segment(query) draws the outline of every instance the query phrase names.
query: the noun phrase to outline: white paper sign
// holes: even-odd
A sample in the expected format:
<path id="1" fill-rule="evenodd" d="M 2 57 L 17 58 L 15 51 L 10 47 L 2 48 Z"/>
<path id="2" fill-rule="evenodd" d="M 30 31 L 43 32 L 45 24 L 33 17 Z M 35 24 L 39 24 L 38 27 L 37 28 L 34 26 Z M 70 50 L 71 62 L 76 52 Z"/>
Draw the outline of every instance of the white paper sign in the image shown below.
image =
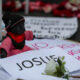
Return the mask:
<path id="1" fill-rule="evenodd" d="M 42 76 L 42 72 L 43 73 L 46 66 L 46 65 L 50 59 L 54 59 L 56 62 L 56 60 L 58 57 L 59 56 L 65 56 L 66 66 L 67 69 L 71 72 L 75 71 L 80 69 L 80 62 L 74 58 L 67 54 L 60 48 L 56 47 L 57 48 L 47 49 L 37 50 L 25 52 L 18 55 L 17 55 L 3 59 L 0 59 L 0 65 L 10 74 L 14 77 L 18 77 L 26 79 L 25 78 L 29 79 L 27 78 L 34 78 L 36 79 L 37 74 L 38 76 Z"/>
<path id="2" fill-rule="evenodd" d="M 26 78 L 28 79 L 23 79 L 26 80 L 65 80 L 67 79 L 63 79 L 61 78 L 55 77 L 43 75 L 35 75 L 37 76 L 33 76 Z M 16 80 L 20 78 L 15 78 L 13 77 L 7 80 Z"/>
<path id="3" fill-rule="evenodd" d="M 67 54 L 74 57 L 75 58 L 80 61 L 80 43 L 70 41 L 66 40 L 61 40 L 57 39 L 53 40 L 49 39 L 35 39 L 31 41 L 26 41 L 26 45 L 30 46 L 32 48 L 37 50 L 42 49 L 47 49 L 57 47 L 59 47 L 65 50 L 66 52 L 67 50 Z"/>
<path id="4" fill-rule="evenodd" d="M 52 39 L 59 38 L 65 38 L 63 39 L 69 38 L 76 32 L 78 27 L 77 18 L 57 18 L 43 17 L 25 17 L 25 24 L 26 30 L 32 30 L 35 36 L 39 38 L 54 38 Z"/>

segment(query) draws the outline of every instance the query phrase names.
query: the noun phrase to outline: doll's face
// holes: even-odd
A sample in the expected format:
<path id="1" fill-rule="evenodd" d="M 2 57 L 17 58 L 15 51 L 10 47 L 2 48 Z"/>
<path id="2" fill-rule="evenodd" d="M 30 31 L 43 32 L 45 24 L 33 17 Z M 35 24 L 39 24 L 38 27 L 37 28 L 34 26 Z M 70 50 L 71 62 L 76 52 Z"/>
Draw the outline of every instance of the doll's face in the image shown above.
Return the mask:
<path id="1" fill-rule="evenodd" d="M 21 22 L 17 24 L 11 29 L 9 29 L 9 32 L 13 32 L 12 33 L 20 35 L 20 34 L 24 33 L 25 29 L 24 24 L 24 22 Z"/>

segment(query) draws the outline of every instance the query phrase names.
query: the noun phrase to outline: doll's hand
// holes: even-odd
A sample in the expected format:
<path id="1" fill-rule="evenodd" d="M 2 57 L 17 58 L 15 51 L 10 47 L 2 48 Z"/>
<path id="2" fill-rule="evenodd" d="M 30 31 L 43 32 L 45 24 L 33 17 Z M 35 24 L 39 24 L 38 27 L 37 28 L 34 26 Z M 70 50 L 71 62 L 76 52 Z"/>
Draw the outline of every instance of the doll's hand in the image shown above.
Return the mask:
<path id="1" fill-rule="evenodd" d="M 0 58 L 4 58 L 7 57 L 7 53 L 2 47 L 1 51 Z"/>

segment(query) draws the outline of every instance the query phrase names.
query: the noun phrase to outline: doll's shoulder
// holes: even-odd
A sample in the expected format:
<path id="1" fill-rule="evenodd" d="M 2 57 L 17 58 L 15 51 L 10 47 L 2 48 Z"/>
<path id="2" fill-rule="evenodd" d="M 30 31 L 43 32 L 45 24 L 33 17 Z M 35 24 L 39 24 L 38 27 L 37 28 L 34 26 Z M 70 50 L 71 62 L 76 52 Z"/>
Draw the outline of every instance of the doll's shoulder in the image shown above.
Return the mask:
<path id="1" fill-rule="evenodd" d="M 7 36 L 2 42 L 4 42 L 8 43 L 12 42 L 10 38 L 10 37 Z"/>

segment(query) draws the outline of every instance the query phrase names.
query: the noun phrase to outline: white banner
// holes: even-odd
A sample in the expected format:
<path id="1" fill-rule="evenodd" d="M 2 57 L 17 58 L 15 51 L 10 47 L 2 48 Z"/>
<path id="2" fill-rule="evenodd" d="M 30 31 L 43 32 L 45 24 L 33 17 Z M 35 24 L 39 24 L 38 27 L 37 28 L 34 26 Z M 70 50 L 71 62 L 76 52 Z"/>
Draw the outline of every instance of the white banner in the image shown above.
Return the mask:
<path id="1" fill-rule="evenodd" d="M 48 17 L 25 17 L 25 24 L 26 30 L 32 30 L 35 36 L 39 38 L 51 38 L 56 39 L 54 38 L 59 38 L 63 39 L 64 37 L 64 39 L 69 38 L 74 34 L 75 34 L 76 30 L 77 32 L 78 27 L 77 18 L 58 18 L 52 17 L 54 18 Z"/>

